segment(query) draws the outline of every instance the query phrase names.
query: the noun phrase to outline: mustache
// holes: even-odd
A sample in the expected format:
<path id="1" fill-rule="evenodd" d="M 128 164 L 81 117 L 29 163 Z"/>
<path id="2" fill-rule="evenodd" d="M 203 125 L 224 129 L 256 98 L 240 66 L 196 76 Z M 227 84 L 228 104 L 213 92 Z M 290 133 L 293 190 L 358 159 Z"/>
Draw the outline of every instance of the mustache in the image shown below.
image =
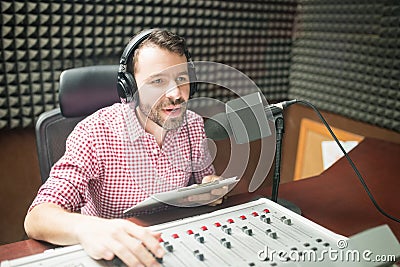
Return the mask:
<path id="1" fill-rule="evenodd" d="M 184 99 L 180 98 L 174 100 L 173 99 L 169 99 L 165 101 L 161 104 L 161 108 L 166 107 L 170 105 L 177 105 L 181 104 L 185 106 L 186 106 L 186 101 Z"/>

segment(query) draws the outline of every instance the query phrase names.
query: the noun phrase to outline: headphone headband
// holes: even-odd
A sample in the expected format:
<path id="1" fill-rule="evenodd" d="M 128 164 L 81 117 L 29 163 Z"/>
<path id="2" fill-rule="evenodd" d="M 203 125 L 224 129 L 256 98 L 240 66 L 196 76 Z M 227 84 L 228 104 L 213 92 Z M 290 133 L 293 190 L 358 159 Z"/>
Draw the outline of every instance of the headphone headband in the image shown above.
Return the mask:
<path id="1" fill-rule="evenodd" d="M 126 66 L 129 59 L 129 57 L 133 51 L 134 50 L 153 32 L 156 30 L 154 29 L 150 29 L 144 31 L 140 33 L 131 40 L 126 47 L 123 52 L 119 62 L 120 66 L 119 72 L 126 72 L 127 68 Z"/>

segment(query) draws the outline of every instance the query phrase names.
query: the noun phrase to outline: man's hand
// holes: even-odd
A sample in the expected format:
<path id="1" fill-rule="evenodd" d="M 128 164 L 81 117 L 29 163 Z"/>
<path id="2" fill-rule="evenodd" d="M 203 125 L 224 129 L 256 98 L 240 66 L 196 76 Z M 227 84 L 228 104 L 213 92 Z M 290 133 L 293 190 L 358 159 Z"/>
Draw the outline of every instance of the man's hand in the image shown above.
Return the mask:
<path id="1" fill-rule="evenodd" d="M 223 201 L 224 197 L 228 192 L 228 188 L 227 186 L 223 186 L 223 187 L 211 190 L 211 192 L 202 194 L 194 195 L 188 197 L 188 201 L 193 202 L 201 202 L 205 203 L 206 202 L 211 206 L 215 206 L 221 204 Z M 207 175 L 209 176 L 205 176 L 202 180 L 202 184 L 209 183 L 218 180 L 222 180 L 222 176 L 212 175 Z"/>
<path id="2" fill-rule="evenodd" d="M 78 227 L 77 234 L 79 241 L 87 253 L 94 259 L 100 259 L 111 260 L 116 256 L 128 266 L 160 266 L 154 257 L 163 258 L 164 251 L 159 244 L 158 240 L 160 237 L 160 233 L 154 233 L 147 229 L 137 225 L 127 220 L 121 219 L 115 219 L 109 220 L 95 217 L 91 217 L 90 219 Z"/>
<path id="3" fill-rule="evenodd" d="M 139 226 L 127 220 L 121 219 L 107 219 L 70 212 L 63 209 L 55 204 L 49 203 L 42 203 L 32 209 L 27 215 L 25 222 L 25 228 L 29 237 L 59 245 L 71 245 L 80 243 L 87 253 L 94 259 L 100 259 L 111 260 L 116 256 L 128 266 L 160 266 L 155 257 L 162 258 L 165 252 L 161 247 L 158 240 L 161 234 L 151 232 L 149 229 Z"/>

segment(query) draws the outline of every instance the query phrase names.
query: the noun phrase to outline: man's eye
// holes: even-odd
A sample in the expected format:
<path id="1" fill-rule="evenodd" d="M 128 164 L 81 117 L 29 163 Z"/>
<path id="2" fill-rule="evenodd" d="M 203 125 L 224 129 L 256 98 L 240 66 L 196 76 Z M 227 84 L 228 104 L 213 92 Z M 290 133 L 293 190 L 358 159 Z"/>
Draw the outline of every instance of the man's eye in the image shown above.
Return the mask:
<path id="1" fill-rule="evenodd" d="M 160 84 L 164 81 L 161 79 L 154 79 L 156 80 L 152 80 L 151 83 L 154 84 Z"/>
<path id="2" fill-rule="evenodd" d="M 189 80 L 188 77 L 184 76 L 180 76 L 177 78 L 177 82 L 181 83 L 186 82 Z"/>

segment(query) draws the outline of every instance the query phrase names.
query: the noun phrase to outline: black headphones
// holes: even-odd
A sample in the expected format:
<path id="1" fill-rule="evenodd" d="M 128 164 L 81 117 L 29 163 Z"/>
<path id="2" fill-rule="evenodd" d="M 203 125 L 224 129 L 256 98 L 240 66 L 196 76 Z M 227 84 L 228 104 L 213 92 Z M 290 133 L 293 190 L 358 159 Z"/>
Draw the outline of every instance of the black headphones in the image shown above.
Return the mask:
<path id="1" fill-rule="evenodd" d="M 150 34 L 157 29 L 150 29 L 142 32 L 135 36 L 128 44 L 123 52 L 119 62 L 119 66 L 117 82 L 117 89 L 119 97 L 126 103 L 128 103 L 132 101 L 137 90 L 137 85 L 133 74 L 127 71 L 127 66 L 129 59 L 133 53 L 144 40 L 148 38 Z M 188 64 L 188 74 L 190 82 L 190 98 L 198 90 L 196 81 L 197 79 L 195 71 L 195 67 L 185 43 L 184 51 Z"/>

